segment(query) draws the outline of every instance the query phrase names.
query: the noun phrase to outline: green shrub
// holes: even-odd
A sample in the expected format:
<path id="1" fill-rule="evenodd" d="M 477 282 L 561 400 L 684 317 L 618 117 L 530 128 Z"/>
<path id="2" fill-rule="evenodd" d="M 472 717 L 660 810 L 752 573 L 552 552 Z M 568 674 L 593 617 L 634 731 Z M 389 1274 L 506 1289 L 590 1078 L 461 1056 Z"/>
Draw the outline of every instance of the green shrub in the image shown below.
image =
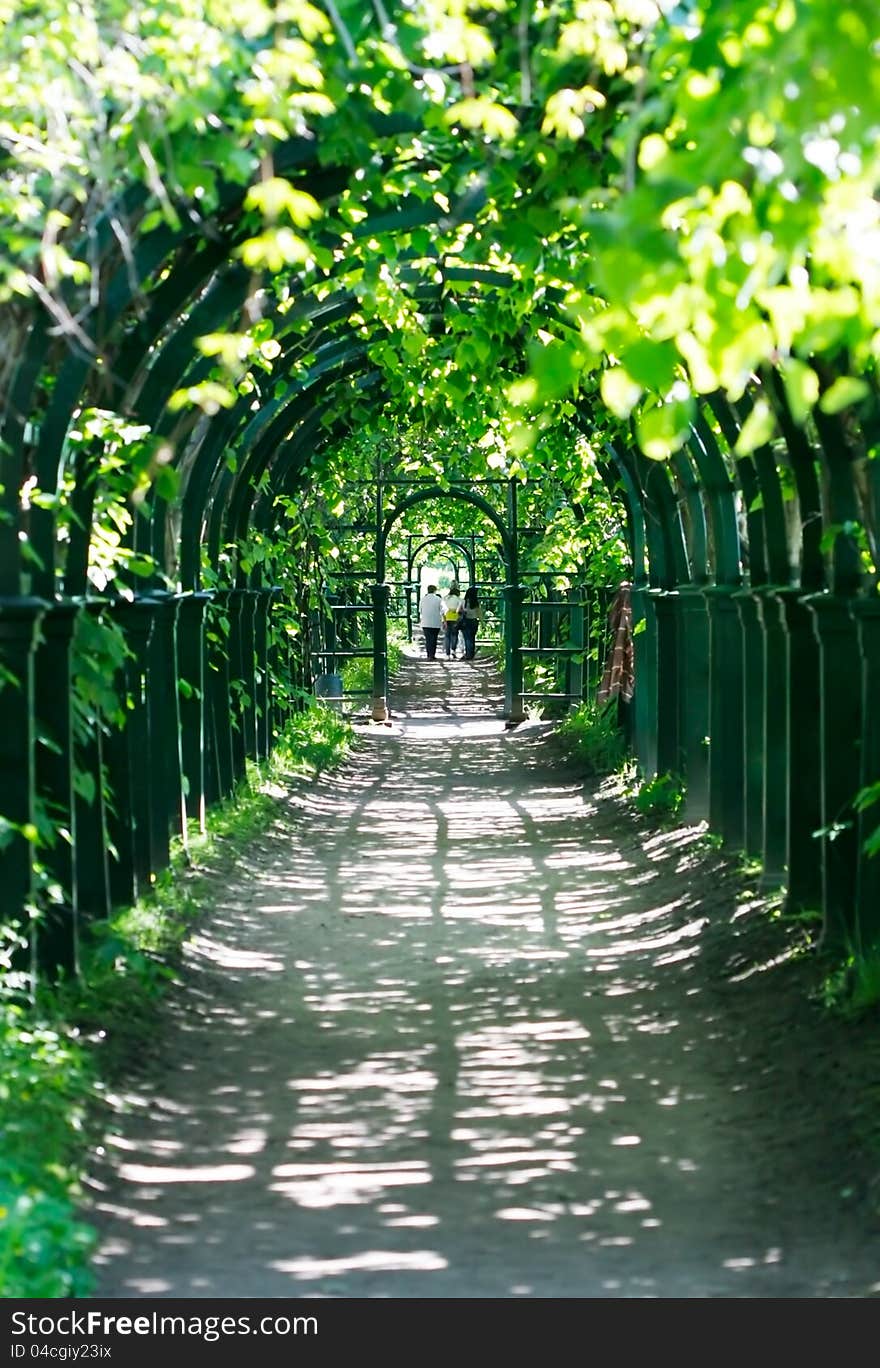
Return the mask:
<path id="1" fill-rule="evenodd" d="M 7 1003 L 0 1017 L 0 1111 L 3 1133 L 2 1165 L 7 1178 L 20 1179 L 25 1185 L 50 1188 L 56 1194 L 67 1193 L 83 1138 L 86 1102 L 93 1085 L 93 1075 L 84 1045 L 73 1035 L 37 1019 L 30 1009 Z"/>
<path id="2" fill-rule="evenodd" d="M 373 661 L 371 656 L 360 656 L 347 661 L 342 665 L 340 671 L 343 684 L 343 690 L 347 693 L 360 693 L 371 694 L 373 686 Z M 403 659 L 403 648 L 399 641 L 389 636 L 387 647 L 388 674 L 391 678 L 400 667 Z"/>
<path id="3" fill-rule="evenodd" d="M 825 1007 L 837 1014 L 849 1019 L 859 1018 L 880 1004 L 880 950 L 873 950 L 863 956 L 851 953 L 826 976 L 822 986 L 822 997 Z"/>
<path id="4" fill-rule="evenodd" d="M 642 783 L 634 795 L 634 802 L 639 813 L 659 823 L 674 821 L 683 805 L 685 794 L 685 787 L 681 778 L 675 774 L 664 773 Z"/>
<path id="5" fill-rule="evenodd" d="M 0 1111 L 3 1133 L 3 1150 L 0 1162 L 0 1297 L 80 1296 L 90 1285 L 88 1258 L 95 1241 L 92 1231 L 76 1219 L 74 1207 L 81 1165 L 88 1143 L 86 1121 L 95 1083 L 87 1051 L 75 1035 L 36 1019 L 32 1011 L 14 1003 L 0 1007 Z"/>
<path id="6" fill-rule="evenodd" d="M 322 703 L 316 703 L 293 717 L 285 729 L 284 736 L 273 754 L 272 767 L 276 772 L 280 770 L 296 773 L 314 774 L 322 772 L 337 762 L 349 747 L 352 737 L 351 726 L 338 712 Z"/>
<path id="7" fill-rule="evenodd" d="M 0 1296 L 7 1298 L 61 1298 L 87 1296 L 92 1289 L 94 1280 L 88 1261 L 96 1242 L 96 1235 L 92 1228 L 76 1219 L 73 1207 L 69 1200 L 38 1191 L 27 1192 L 5 1178 L 0 1171 Z"/>
<path id="8" fill-rule="evenodd" d="M 561 738 L 567 750 L 585 764 L 589 772 L 597 776 L 613 773 L 620 769 L 626 758 L 626 742 L 617 725 L 615 703 L 602 708 L 590 702 L 583 702 L 574 709 L 559 723 L 556 734 Z"/>

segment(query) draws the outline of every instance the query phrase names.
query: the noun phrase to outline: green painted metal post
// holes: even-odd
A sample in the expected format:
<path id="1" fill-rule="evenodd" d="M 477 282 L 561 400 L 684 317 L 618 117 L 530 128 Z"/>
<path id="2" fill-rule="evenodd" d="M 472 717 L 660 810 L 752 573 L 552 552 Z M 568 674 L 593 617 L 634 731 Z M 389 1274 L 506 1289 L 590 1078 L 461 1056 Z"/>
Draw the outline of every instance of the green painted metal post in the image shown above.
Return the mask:
<path id="1" fill-rule="evenodd" d="M 80 600 L 57 600 L 48 607 L 40 622 L 39 639 L 33 658 L 35 724 L 36 728 L 35 781 L 37 795 L 45 803 L 56 836 L 41 853 L 41 862 L 62 893 L 61 900 L 47 905 L 37 928 L 37 972 L 54 978 L 58 972 L 77 972 L 78 963 L 78 934 L 75 866 L 74 862 L 76 817 L 73 782 L 74 771 L 71 648 L 76 618 L 81 608 Z"/>
<path id="2" fill-rule="evenodd" d="M 506 489 L 507 553 L 506 561 L 507 581 L 502 591 L 504 618 L 505 699 L 504 716 L 512 723 L 520 723 L 525 717 L 523 694 L 523 605 L 525 598 L 525 589 L 520 583 L 518 529 L 518 493 L 516 481 L 509 480 Z"/>
<path id="3" fill-rule="evenodd" d="M 241 614 L 241 643 L 243 692 L 242 705 L 243 738 L 246 755 L 252 760 L 257 759 L 257 672 L 255 648 L 255 618 L 260 591 L 249 588 L 243 596 Z"/>
<path id="4" fill-rule="evenodd" d="M 523 604 L 525 593 L 524 587 L 514 583 L 508 583 L 503 587 L 504 623 L 505 694 L 504 716 L 512 722 L 521 722 L 525 717 L 523 694 L 522 624 Z"/>
<path id="5" fill-rule="evenodd" d="M 212 596 L 211 591 L 197 591 L 181 595 L 179 600 L 176 641 L 177 657 L 177 673 L 181 688 L 179 708 L 180 720 L 180 751 L 186 816 L 198 822 L 200 832 L 205 832 L 205 764 L 205 671 L 204 626 L 207 606 Z"/>
<path id="6" fill-rule="evenodd" d="M 835 951 L 851 951 L 855 937 L 856 874 L 858 863 L 857 832 L 852 803 L 862 770 L 860 746 L 862 701 L 861 671 L 854 666 L 858 659 L 858 632 L 850 610 L 852 600 L 842 596 L 823 594 L 809 597 L 806 601 L 814 616 L 814 625 L 820 649 L 821 826 L 824 834 L 821 839 L 822 877 L 823 946 Z"/>
<path id="7" fill-rule="evenodd" d="M 108 830 L 112 851 L 110 865 L 110 893 L 112 906 L 130 906 L 140 895 L 149 891 L 152 881 L 150 740 L 149 719 L 145 685 L 149 641 L 153 623 L 152 613 L 147 603 L 139 598 L 132 601 L 116 600 L 110 610 L 123 631 L 130 654 L 125 666 L 126 720 L 124 728 L 110 734 L 106 751 L 112 800 L 108 813 Z"/>
<path id="8" fill-rule="evenodd" d="M 788 850 L 788 817 L 787 776 L 788 770 L 787 635 L 782 604 L 772 591 L 761 591 L 755 596 L 764 639 L 763 698 L 764 722 L 762 864 L 760 887 L 765 891 L 781 887 L 786 881 Z"/>
<path id="9" fill-rule="evenodd" d="M 567 658 L 567 677 L 566 690 L 572 697 L 571 707 L 577 707 L 584 697 L 584 686 L 585 672 L 583 655 L 586 645 L 585 629 L 586 613 L 582 588 L 571 588 L 568 594 L 571 604 L 569 618 L 569 640 L 572 647 L 581 652 L 581 657 L 571 656 Z"/>
<path id="10" fill-rule="evenodd" d="M 181 782 L 178 760 L 178 694 L 175 657 L 176 596 L 169 593 L 152 592 L 140 599 L 152 616 L 153 622 L 147 653 L 146 695 L 149 729 L 149 749 L 140 762 L 146 766 L 151 808 L 150 833 L 150 864 L 151 878 L 167 867 L 170 861 L 170 840 L 172 821 L 179 829 L 181 809 Z"/>
<path id="11" fill-rule="evenodd" d="M 743 656 L 742 632 L 733 587 L 715 584 L 704 589 L 710 618 L 710 690 L 709 825 L 733 848 L 742 849 L 744 841 L 744 743 Z"/>
<path id="12" fill-rule="evenodd" d="M 412 642 L 413 638 L 414 604 L 417 609 L 419 595 L 416 587 L 415 592 L 412 582 L 408 580 L 405 586 L 406 637 L 408 642 Z"/>
<path id="13" fill-rule="evenodd" d="M 256 741 L 256 755 L 259 760 L 267 760 L 271 751 L 270 705 L 271 691 L 269 646 L 269 618 L 273 601 L 277 592 L 274 587 L 263 587 L 257 593 L 254 612 L 255 705 Z"/>
<path id="14" fill-rule="evenodd" d="M 35 947 L 26 907 L 32 892 L 33 866 L 33 845 L 19 829 L 32 827 L 34 817 L 34 748 L 33 657 L 40 621 L 49 604 L 37 597 L 0 598 L 0 663 L 10 679 L 3 691 L 4 719 L 0 732 L 0 784 L 3 816 L 14 826 L 7 841 L 0 846 L 0 886 L 3 892 L 4 918 L 26 942 L 26 949 L 15 956 L 14 967 L 32 978 L 35 970 Z"/>
<path id="15" fill-rule="evenodd" d="M 89 798 L 79 791 L 74 795 L 75 835 L 74 869 L 75 873 L 74 897 L 79 931 L 88 920 L 104 920 L 111 912 L 107 815 L 103 782 L 106 759 L 107 739 L 100 729 L 94 728 L 88 737 L 76 744 L 77 768 L 92 779 L 95 793 Z"/>
<path id="16" fill-rule="evenodd" d="M 786 635 L 785 705 L 786 709 L 786 801 L 787 807 L 786 906 L 793 912 L 820 911 L 822 900 L 822 867 L 820 842 L 812 836 L 821 826 L 821 743 L 816 724 L 820 711 L 820 681 L 819 646 L 813 627 L 813 618 L 802 593 L 794 589 L 777 591 L 774 596 L 779 604 Z"/>
<path id="17" fill-rule="evenodd" d="M 704 596 L 697 587 L 684 586 L 678 590 L 679 655 L 678 659 L 679 705 L 678 727 L 683 775 L 686 786 L 685 809 L 688 819 L 694 822 L 709 821 L 709 620 Z"/>
<path id="18" fill-rule="evenodd" d="M 227 591 L 227 606 L 229 629 L 227 664 L 230 705 L 228 720 L 232 765 L 232 787 L 245 776 L 247 755 L 246 742 L 246 694 L 248 686 L 244 658 L 244 641 L 243 620 L 247 591 L 240 588 L 234 588 Z"/>
<path id="19" fill-rule="evenodd" d="M 651 776 L 657 774 L 657 742 L 658 720 L 657 689 L 657 632 L 655 598 L 645 586 L 632 588 L 633 643 L 634 653 L 633 744 L 639 767 L 643 774 Z M 641 622 L 645 627 L 638 631 Z"/>
<path id="20" fill-rule="evenodd" d="M 269 671 L 269 733 L 268 744 L 271 751 L 290 717 L 289 691 L 292 686 L 292 652 L 291 639 L 285 627 L 277 621 L 278 616 L 290 614 L 290 605 L 285 602 L 284 609 L 280 608 L 284 595 L 280 586 L 272 586 L 272 606 L 268 620 L 269 630 L 268 649 Z"/>
<path id="21" fill-rule="evenodd" d="M 280 586 L 272 586 L 271 607 L 267 618 L 268 634 L 267 648 L 269 693 L 268 724 L 268 749 L 272 751 L 290 715 L 290 704 L 288 694 L 291 684 L 291 642 L 285 626 L 277 620 L 288 611 L 287 606 L 282 609 L 283 591 Z"/>
<path id="22" fill-rule="evenodd" d="M 372 719 L 378 722 L 386 721 L 389 717 L 388 698 L 387 616 L 390 588 L 387 583 L 378 583 L 371 586 L 373 667 L 371 711 Z"/>
<path id="23" fill-rule="evenodd" d="M 205 627 L 206 641 L 206 695 L 208 706 L 206 718 L 206 735 L 208 751 L 208 763 L 206 773 L 206 797 L 208 806 L 231 795 L 235 782 L 232 752 L 229 647 L 229 637 L 224 626 L 229 623 L 229 589 L 220 589 L 215 591 L 208 608 Z"/>
<path id="24" fill-rule="evenodd" d="M 92 919 L 102 920 L 109 916 L 111 910 L 107 815 L 104 792 L 104 771 L 108 739 L 99 728 L 93 728 L 89 735 L 75 739 L 75 760 L 77 769 L 90 777 L 94 791 L 91 797 L 78 790 L 74 800 L 74 837 L 75 905 L 80 923 Z M 98 618 L 106 606 L 106 599 L 85 599 L 83 612 Z M 119 689 L 124 678 L 124 669 L 120 669 L 112 682 Z"/>
<path id="25" fill-rule="evenodd" d="M 880 782 L 880 597 L 854 600 L 851 610 L 857 623 L 862 667 L 862 746 L 860 783 L 863 787 Z M 880 804 L 874 803 L 859 814 L 857 826 L 858 858 L 855 926 L 857 950 L 863 955 L 880 948 L 880 852 L 868 856 L 864 849 L 864 841 L 880 827 Z"/>
<path id="26" fill-rule="evenodd" d="M 337 674 L 337 652 L 339 648 L 336 607 L 339 599 L 339 595 L 327 594 L 326 599 L 330 611 L 323 617 L 323 649 L 329 653 L 321 658 L 320 674 Z M 342 649 L 346 649 L 344 643 Z"/>
<path id="27" fill-rule="evenodd" d="M 130 730 L 140 730 L 138 719 L 129 708 L 123 726 L 112 728 L 104 739 L 102 750 L 109 790 L 109 801 L 106 811 L 108 901 L 110 908 L 131 906 L 137 898 L 137 886 L 135 875 L 135 842 L 140 833 L 134 830 L 133 779 L 129 768 Z M 131 697 L 130 683 L 134 674 L 133 662 L 128 661 L 124 671 L 124 685 L 126 696 Z M 146 727 L 143 727 L 143 744 L 146 745 Z"/>
<path id="28" fill-rule="evenodd" d="M 654 606 L 657 624 L 657 773 L 682 774 L 683 766 L 679 730 L 680 707 L 679 702 L 679 663 L 678 622 L 679 598 L 676 592 L 661 590 L 650 591 Z"/>
<path id="29" fill-rule="evenodd" d="M 743 647 L 743 849 L 750 857 L 759 858 L 763 855 L 764 835 L 765 695 L 764 687 L 765 667 L 765 645 L 757 601 L 751 590 L 740 590 L 733 595 L 740 619 Z"/>

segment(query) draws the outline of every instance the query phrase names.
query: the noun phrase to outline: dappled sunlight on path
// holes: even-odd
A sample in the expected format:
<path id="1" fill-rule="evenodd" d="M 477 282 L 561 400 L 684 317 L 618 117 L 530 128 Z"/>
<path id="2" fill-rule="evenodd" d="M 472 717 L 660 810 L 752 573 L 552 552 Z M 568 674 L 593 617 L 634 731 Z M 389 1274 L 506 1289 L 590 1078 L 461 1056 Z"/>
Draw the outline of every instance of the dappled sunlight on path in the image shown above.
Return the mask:
<path id="1" fill-rule="evenodd" d="M 499 682 L 489 664 L 411 662 L 394 682 L 391 725 L 362 727 L 354 756 L 337 774 L 291 789 L 273 827 L 213 880 L 214 897 L 187 948 L 185 981 L 167 1008 L 159 1066 L 120 1103 L 117 1130 L 94 1169 L 90 1195 L 103 1240 L 97 1262 L 100 1296 L 863 1296 L 880 1286 L 877 1236 L 839 1201 L 840 1172 L 828 1172 L 808 1089 L 799 1112 L 779 1090 L 790 1079 L 791 1051 L 779 1049 L 793 1022 L 781 1012 L 774 1037 L 749 1037 L 749 984 L 733 985 L 729 956 L 744 915 L 725 867 L 707 861 L 698 830 L 646 835 L 613 798 L 595 791 L 559 759 L 544 723 L 504 731 Z M 726 934 L 723 951 L 710 934 L 710 920 Z"/>

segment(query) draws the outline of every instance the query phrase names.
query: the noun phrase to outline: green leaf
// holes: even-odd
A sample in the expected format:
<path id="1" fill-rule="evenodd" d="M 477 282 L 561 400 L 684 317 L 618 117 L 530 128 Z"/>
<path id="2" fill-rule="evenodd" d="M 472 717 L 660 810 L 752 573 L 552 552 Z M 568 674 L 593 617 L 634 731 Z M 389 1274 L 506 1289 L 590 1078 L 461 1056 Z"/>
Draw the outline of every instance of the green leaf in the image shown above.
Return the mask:
<path id="1" fill-rule="evenodd" d="M 511 141 L 519 130 L 519 120 L 503 106 L 483 96 L 467 98 L 458 102 L 449 108 L 444 115 L 444 122 L 449 126 L 460 125 L 471 130 L 480 130 L 493 140 L 504 141 Z"/>
<path id="2" fill-rule="evenodd" d="M 246 266 L 252 269 L 263 268 L 273 274 L 277 274 L 287 265 L 305 265 L 313 257 L 310 245 L 288 228 L 271 228 L 262 234 L 248 239 L 236 249 L 236 255 L 240 256 Z"/>
<path id="3" fill-rule="evenodd" d="M 206 381 L 198 385 L 175 391 L 170 397 L 168 404 L 169 411 L 176 412 L 190 405 L 201 408 L 208 416 L 218 412 L 220 408 L 230 408 L 234 405 L 236 398 L 235 392 L 227 387 L 213 381 Z"/>
<path id="4" fill-rule="evenodd" d="M 834 414 L 848 407 L 861 402 L 870 395 L 870 388 L 866 381 L 850 376 L 837 378 L 827 390 L 823 392 L 819 401 L 819 407 L 823 413 Z"/>
<path id="5" fill-rule="evenodd" d="M 769 442 L 776 431 L 776 421 L 769 404 L 763 397 L 759 396 L 745 421 L 735 444 L 734 451 L 737 456 L 745 456 Z"/>
<path id="6" fill-rule="evenodd" d="M 159 469 L 154 480 L 154 487 L 158 496 L 168 502 L 172 502 L 177 496 L 179 488 L 179 474 L 175 467 L 168 464 L 162 464 Z"/>
<path id="7" fill-rule="evenodd" d="M 90 805 L 94 802 L 96 791 L 96 784 L 94 776 L 90 773 L 76 769 L 73 776 L 73 786 L 77 795 Z"/>
<path id="8" fill-rule="evenodd" d="M 273 223 L 286 214 L 297 227 L 304 228 L 324 215 L 322 207 L 312 195 L 291 185 L 289 181 L 279 177 L 271 177 L 249 189 L 245 199 L 245 209 L 259 209 L 268 222 Z"/>
<path id="9" fill-rule="evenodd" d="M 676 348 L 669 342 L 643 339 L 625 347 L 621 356 L 622 363 L 631 377 L 643 387 L 665 395 L 674 384 L 679 374 L 680 361 Z"/>
<path id="10" fill-rule="evenodd" d="M 595 88 L 588 85 L 577 89 L 565 88 L 554 93 L 547 100 L 541 130 L 544 135 L 555 135 L 563 140 L 575 141 L 583 137 L 586 130 L 585 120 L 598 109 L 604 108 L 606 101 L 605 96 Z"/>
<path id="11" fill-rule="evenodd" d="M 791 357 L 785 363 L 782 369 L 782 376 L 787 398 L 794 420 L 799 426 L 803 424 L 815 405 L 819 395 L 819 378 L 815 371 L 808 364 Z"/>
<path id="12" fill-rule="evenodd" d="M 683 445 L 689 434 L 693 411 L 693 400 L 683 401 L 673 401 L 644 411 L 638 415 L 636 422 L 637 437 L 642 450 L 648 458 L 660 460 L 666 459 Z"/>
<path id="13" fill-rule="evenodd" d="M 643 387 L 632 378 L 624 366 L 617 366 L 602 373 L 600 380 L 600 391 L 603 402 L 617 418 L 626 419 L 642 397 Z"/>

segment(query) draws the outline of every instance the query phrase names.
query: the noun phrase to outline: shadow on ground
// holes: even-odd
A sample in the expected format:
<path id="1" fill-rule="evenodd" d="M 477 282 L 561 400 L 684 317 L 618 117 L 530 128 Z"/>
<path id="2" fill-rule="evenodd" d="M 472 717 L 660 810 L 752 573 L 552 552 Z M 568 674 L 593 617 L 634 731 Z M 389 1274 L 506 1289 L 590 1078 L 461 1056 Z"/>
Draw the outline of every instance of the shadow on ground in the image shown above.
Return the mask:
<path id="1" fill-rule="evenodd" d="M 355 752 L 343 770 L 280 796 L 276 823 L 258 840 L 202 873 L 205 908 L 187 948 L 183 980 L 164 1010 L 148 1066 L 116 1103 L 113 1133 L 92 1167 L 89 1216 L 101 1231 L 97 1295 L 105 1297 L 865 1297 L 880 1291 L 880 1229 L 871 1189 L 876 1048 L 868 1031 L 826 1018 L 807 995 L 809 968 L 795 953 L 798 933 L 768 919 L 731 864 L 709 849 L 699 829 L 651 832 L 610 789 L 596 789 L 563 760 L 545 723 L 504 731 L 500 681 L 489 663 L 412 661 L 393 682 L 391 725 L 361 727 Z"/>

